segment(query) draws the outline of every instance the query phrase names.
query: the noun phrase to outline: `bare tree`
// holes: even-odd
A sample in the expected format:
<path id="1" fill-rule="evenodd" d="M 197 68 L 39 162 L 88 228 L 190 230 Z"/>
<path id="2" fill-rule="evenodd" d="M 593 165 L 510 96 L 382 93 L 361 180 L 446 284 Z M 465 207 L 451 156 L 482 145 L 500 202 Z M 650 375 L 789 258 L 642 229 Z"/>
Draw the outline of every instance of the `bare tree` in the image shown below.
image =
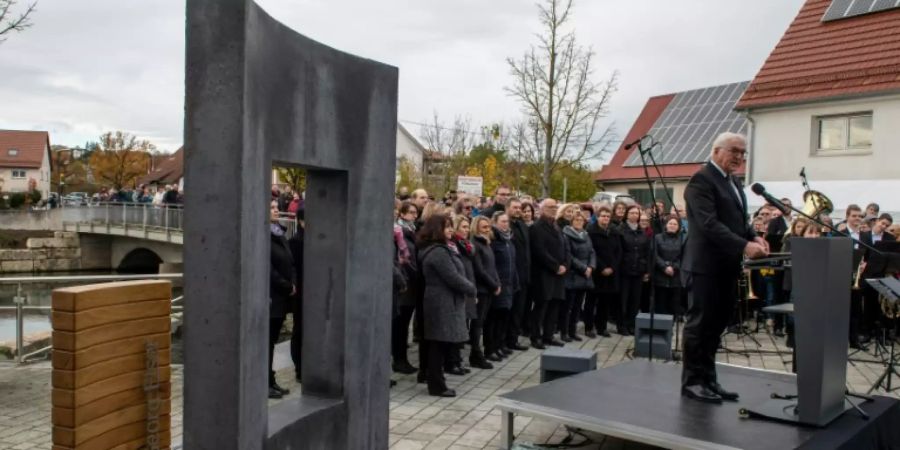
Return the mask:
<path id="1" fill-rule="evenodd" d="M 475 134 L 472 130 L 470 119 L 458 116 L 454 119 L 453 123 L 448 125 L 440 119 L 436 111 L 433 115 L 432 123 L 421 127 L 420 132 L 420 136 L 428 148 L 430 150 L 438 152 L 446 156 L 451 156 L 466 152 L 472 147 Z"/>
<path id="2" fill-rule="evenodd" d="M 515 127 L 513 144 L 526 160 L 543 163 L 541 181 L 543 197 L 549 194 L 551 174 L 562 165 L 566 166 L 601 157 L 609 149 L 615 136 L 612 124 L 602 128 L 600 121 L 609 113 L 609 102 L 617 87 L 617 71 L 603 82 L 593 81 L 595 52 L 578 44 L 574 32 L 565 28 L 571 17 L 573 0 L 543 0 L 538 6 L 543 31 L 538 35 L 539 45 L 533 45 L 520 59 L 506 58 L 514 81 L 505 90 L 520 102 L 527 120 Z"/>
<path id="3" fill-rule="evenodd" d="M 17 4 L 17 0 L 0 0 L 0 43 L 5 42 L 7 34 L 14 32 L 21 32 L 32 25 L 30 17 L 35 10 L 37 3 L 36 1 L 30 4 L 20 15 L 16 16 L 12 11 L 13 7 Z"/>

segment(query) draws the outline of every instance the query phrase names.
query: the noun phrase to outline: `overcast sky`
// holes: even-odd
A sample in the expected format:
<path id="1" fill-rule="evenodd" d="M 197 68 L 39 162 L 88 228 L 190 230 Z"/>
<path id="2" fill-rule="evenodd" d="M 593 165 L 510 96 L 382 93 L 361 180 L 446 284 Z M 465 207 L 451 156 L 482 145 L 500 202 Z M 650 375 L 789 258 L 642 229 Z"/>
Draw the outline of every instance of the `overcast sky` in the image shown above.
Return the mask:
<path id="1" fill-rule="evenodd" d="M 53 144 L 79 145 L 109 130 L 125 130 L 155 143 L 164 150 L 175 150 L 182 143 L 184 52 L 184 2 L 173 0 L 39 0 L 33 27 L 0 45 L 0 129 L 49 130 Z M 520 118 L 519 106 L 502 89 L 511 82 L 505 57 L 521 55 L 533 41 L 539 26 L 534 0 L 259 0 L 268 13 L 305 35 L 339 49 L 400 67 L 399 120 L 417 136 L 421 128 L 411 122 L 428 122 L 435 111 L 448 122 L 457 115 L 470 117 L 475 125 Z M 804 0 L 577 0 L 572 24 L 581 43 L 593 47 L 597 54 L 596 75 L 599 81 L 617 69 L 620 73 L 619 91 L 612 100 L 610 118 L 622 138 L 650 96 L 752 79 L 799 9 Z"/>

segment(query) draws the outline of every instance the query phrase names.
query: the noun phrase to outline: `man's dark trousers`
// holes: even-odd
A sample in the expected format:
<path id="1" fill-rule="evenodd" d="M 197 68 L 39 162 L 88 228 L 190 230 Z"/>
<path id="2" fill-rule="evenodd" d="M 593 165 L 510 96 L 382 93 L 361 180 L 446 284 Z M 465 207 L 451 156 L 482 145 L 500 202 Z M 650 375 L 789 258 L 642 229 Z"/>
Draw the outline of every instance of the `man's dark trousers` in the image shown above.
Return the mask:
<path id="1" fill-rule="evenodd" d="M 684 349 L 682 385 L 686 386 L 716 382 L 715 357 L 721 341 L 721 336 L 730 321 L 737 296 L 737 273 L 733 274 L 724 273 L 712 274 L 692 273 L 692 286 L 689 289 L 689 306 L 686 324 L 683 331 Z"/>

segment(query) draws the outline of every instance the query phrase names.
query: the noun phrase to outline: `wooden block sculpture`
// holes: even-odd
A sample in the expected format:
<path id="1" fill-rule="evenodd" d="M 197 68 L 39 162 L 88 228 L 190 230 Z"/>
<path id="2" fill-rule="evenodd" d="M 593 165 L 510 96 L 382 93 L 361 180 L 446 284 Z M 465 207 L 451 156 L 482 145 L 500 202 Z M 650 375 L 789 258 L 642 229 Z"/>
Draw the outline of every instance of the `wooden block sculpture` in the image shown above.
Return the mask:
<path id="1" fill-rule="evenodd" d="M 170 327 L 171 285 L 169 281 L 146 280 L 89 285 L 54 290 L 52 297 L 53 350 L 52 359 L 52 433 L 54 449 L 166 449 L 170 447 L 171 349 Z"/>

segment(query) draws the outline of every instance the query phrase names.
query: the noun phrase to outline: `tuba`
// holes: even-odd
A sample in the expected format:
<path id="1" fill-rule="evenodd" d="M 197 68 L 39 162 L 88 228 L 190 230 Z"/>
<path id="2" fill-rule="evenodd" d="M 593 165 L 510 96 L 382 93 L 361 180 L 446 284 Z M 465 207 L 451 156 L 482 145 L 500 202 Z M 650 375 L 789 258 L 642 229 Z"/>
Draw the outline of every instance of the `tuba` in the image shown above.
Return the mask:
<path id="1" fill-rule="evenodd" d="M 831 200 L 821 192 L 813 190 L 807 190 L 803 196 L 804 202 L 803 213 L 808 216 L 817 218 L 821 215 L 826 214 L 830 214 L 834 208 Z"/>

